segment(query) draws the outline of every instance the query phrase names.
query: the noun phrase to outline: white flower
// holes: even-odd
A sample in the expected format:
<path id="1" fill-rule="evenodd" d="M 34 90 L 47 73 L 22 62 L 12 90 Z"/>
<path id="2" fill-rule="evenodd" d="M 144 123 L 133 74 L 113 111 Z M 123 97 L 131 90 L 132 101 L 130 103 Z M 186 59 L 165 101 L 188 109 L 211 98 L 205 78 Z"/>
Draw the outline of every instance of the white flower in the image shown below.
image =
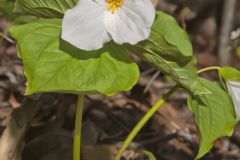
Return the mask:
<path id="1" fill-rule="evenodd" d="M 236 115 L 237 119 L 240 120 L 240 81 L 227 81 L 227 85 L 228 89 L 233 101 Z"/>
<path id="2" fill-rule="evenodd" d="M 240 37 L 240 28 L 239 28 L 236 30 L 231 32 L 231 40 L 234 40 Z"/>
<path id="3" fill-rule="evenodd" d="M 112 40 L 119 44 L 127 43 L 134 44 L 146 39 L 149 37 L 151 29 L 155 16 L 155 10 L 153 4 L 151 0 L 80 0 L 76 7 L 67 11 L 66 12 L 63 19 L 62 30 L 62 39 L 81 49 L 86 50 L 94 50 L 99 49 L 103 47 L 104 43 L 108 42 Z"/>

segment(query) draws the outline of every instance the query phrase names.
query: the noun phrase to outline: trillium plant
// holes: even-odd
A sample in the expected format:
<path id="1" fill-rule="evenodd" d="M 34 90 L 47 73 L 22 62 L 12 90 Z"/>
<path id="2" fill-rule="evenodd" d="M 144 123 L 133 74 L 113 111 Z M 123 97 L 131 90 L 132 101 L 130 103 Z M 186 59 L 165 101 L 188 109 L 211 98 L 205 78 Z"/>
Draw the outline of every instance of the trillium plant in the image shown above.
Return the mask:
<path id="1" fill-rule="evenodd" d="M 37 93 L 55 92 L 72 93 L 79 95 L 76 110 L 76 119 L 74 137 L 74 160 L 80 160 L 80 149 L 82 112 L 84 104 L 84 96 L 92 94 L 102 94 L 110 96 L 122 91 L 128 91 L 135 85 L 139 78 L 139 70 L 137 64 L 131 59 L 131 55 L 134 54 L 153 66 L 176 82 L 176 86 L 169 90 L 146 114 L 129 134 L 116 155 L 115 160 L 120 160 L 122 155 L 137 134 L 146 123 L 162 105 L 176 90 L 181 89 L 186 91 L 189 95 L 188 104 L 190 110 L 194 113 L 196 122 L 200 135 L 200 147 L 195 159 L 200 159 L 212 148 L 214 141 L 223 136 L 231 136 L 234 127 L 240 117 L 240 72 L 234 68 L 228 67 L 209 67 L 197 71 L 196 66 L 196 61 L 193 55 L 192 46 L 186 33 L 177 23 L 174 18 L 160 11 L 156 11 L 152 1 L 148 0 L 40 0 L 17 0 L 13 12 L 22 15 L 35 17 L 21 25 L 15 25 L 11 27 L 10 32 L 13 38 L 15 38 L 20 57 L 23 61 L 28 84 L 26 91 L 26 95 Z M 213 82 L 204 78 L 200 78 L 201 73 L 205 72 L 211 70 L 215 70 L 219 72 L 219 82 Z"/>

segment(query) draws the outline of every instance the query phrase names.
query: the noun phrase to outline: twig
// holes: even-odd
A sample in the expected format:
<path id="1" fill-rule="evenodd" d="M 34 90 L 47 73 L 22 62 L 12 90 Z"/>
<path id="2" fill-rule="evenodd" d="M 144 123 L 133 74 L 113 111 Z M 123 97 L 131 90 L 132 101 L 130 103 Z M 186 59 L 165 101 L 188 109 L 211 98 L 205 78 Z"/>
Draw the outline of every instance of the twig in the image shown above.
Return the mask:
<path id="1" fill-rule="evenodd" d="M 154 81 L 155 81 L 160 74 L 160 71 L 157 71 L 150 80 L 144 90 L 144 94 L 146 94 Z"/>
<path id="2" fill-rule="evenodd" d="M 36 114 L 44 102 L 46 102 L 47 97 L 46 96 L 48 95 L 36 95 L 34 96 L 26 97 L 21 107 L 15 110 L 12 115 L 10 122 L 4 131 L 1 137 L 0 142 L 0 154 L 1 160 L 21 160 L 21 154 L 23 143 L 22 141 L 25 135 L 28 125 L 32 119 Z"/>
<path id="3" fill-rule="evenodd" d="M 0 36 L 4 39 L 13 44 L 15 44 L 14 40 L 13 40 L 9 37 L 3 33 L 0 32 Z"/>
<path id="4" fill-rule="evenodd" d="M 224 5 L 224 9 L 223 13 L 221 30 L 220 35 L 219 46 L 218 50 L 219 54 L 219 58 L 220 64 L 221 66 L 230 65 L 231 61 L 231 54 L 229 54 L 227 50 L 229 46 L 230 42 L 230 35 L 233 25 L 234 16 L 236 4 L 236 0 L 225 0 Z"/>

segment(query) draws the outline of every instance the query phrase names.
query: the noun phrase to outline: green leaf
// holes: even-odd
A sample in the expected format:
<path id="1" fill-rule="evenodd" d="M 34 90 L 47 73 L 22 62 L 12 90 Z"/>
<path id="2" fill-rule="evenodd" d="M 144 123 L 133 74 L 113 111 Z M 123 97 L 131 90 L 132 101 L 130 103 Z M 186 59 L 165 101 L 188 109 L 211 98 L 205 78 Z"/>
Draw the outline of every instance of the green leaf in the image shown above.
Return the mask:
<path id="1" fill-rule="evenodd" d="M 217 84 L 213 82 L 200 78 L 201 84 L 207 88 L 207 89 L 211 91 L 211 94 L 194 96 L 189 98 L 188 102 L 190 109 L 194 112 L 195 116 L 195 120 L 200 133 L 201 139 L 200 147 L 199 152 L 196 159 L 198 159 L 205 155 L 212 147 L 215 140 L 223 136 L 231 136 L 234 127 L 237 121 L 235 117 L 233 104 L 228 94 Z"/>
<path id="2" fill-rule="evenodd" d="M 32 21 L 37 20 L 37 18 L 32 16 L 27 16 L 15 14 L 13 13 L 14 3 L 13 1 L 5 0 L 0 0 L 0 12 L 8 22 L 10 22 L 8 26 L 9 26 L 13 23 L 16 24 L 22 24 L 30 22 L 34 22 Z M 8 29 L 7 27 L 6 29 Z"/>
<path id="3" fill-rule="evenodd" d="M 26 74 L 28 82 L 28 86 L 26 94 L 30 94 L 38 92 L 51 92 L 55 91 L 59 92 L 82 93 L 100 93 L 108 95 L 111 95 L 120 91 L 125 91 L 130 89 L 137 81 L 139 77 L 139 71 L 137 65 L 130 60 L 128 55 L 124 48 L 113 43 L 108 44 L 101 50 L 89 52 L 78 49 L 65 42 L 60 39 L 61 29 L 61 20 L 40 20 L 36 22 L 14 27 L 11 29 L 11 33 L 14 38 L 17 39 L 17 44 L 20 54 L 20 56 L 23 60 Z"/>
<path id="4" fill-rule="evenodd" d="M 13 6 L 13 2 L 9 2 L 9 0 L 0 0 L 0 13 L 6 17 L 4 18 L 10 19 L 11 17 Z"/>
<path id="5" fill-rule="evenodd" d="M 14 11 L 15 12 L 27 15 L 31 15 L 36 16 L 42 18 L 62 18 L 66 10 L 72 8 L 77 4 L 79 0 L 17 0 L 16 3 Z"/>
<path id="6" fill-rule="evenodd" d="M 196 64 L 195 60 L 193 59 L 191 43 L 190 42 L 185 31 L 182 30 L 174 19 L 170 16 L 166 14 L 161 12 L 157 12 L 156 18 L 154 23 L 152 27 L 152 31 L 150 37 L 146 40 L 134 46 L 126 45 L 127 49 L 136 54 L 157 68 L 161 71 L 168 75 L 183 87 L 185 88 L 193 94 L 199 94 L 207 92 L 197 81 L 197 76 L 195 64 Z"/>
<path id="7" fill-rule="evenodd" d="M 143 45 L 150 50 L 160 52 L 163 54 L 165 54 L 173 56 L 179 56 L 184 57 L 183 61 L 192 57 L 193 56 L 193 52 L 191 43 L 189 40 L 187 33 L 181 28 L 173 17 L 169 15 L 162 12 L 157 12 L 155 21 L 152 27 L 152 30 L 150 38 L 146 41 L 149 42 Z M 180 62 L 183 59 L 179 59 Z"/>
<path id="8" fill-rule="evenodd" d="M 220 75 L 226 80 L 233 80 L 240 79 L 240 71 L 232 67 L 222 67 L 219 71 Z"/>

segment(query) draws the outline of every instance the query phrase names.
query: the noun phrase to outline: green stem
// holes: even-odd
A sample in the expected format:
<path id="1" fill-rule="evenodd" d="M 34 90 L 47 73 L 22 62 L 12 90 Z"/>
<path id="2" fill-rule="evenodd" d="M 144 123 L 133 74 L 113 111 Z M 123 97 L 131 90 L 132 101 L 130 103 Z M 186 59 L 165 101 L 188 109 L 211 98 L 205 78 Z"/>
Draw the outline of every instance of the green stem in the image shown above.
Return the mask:
<path id="1" fill-rule="evenodd" d="M 197 74 L 200 74 L 207 71 L 216 70 L 218 71 L 222 68 L 218 66 L 211 66 L 209 67 L 208 67 L 201 69 L 197 71 Z M 226 86 L 221 76 L 220 72 L 218 72 L 220 81 L 221 81 L 223 87 L 227 90 Z"/>
<path id="2" fill-rule="evenodd" d="M 135 127 L 131 132 L 123 143 L 123 144 L 117 154 L 115 158 L 115 160 L 120 160 L 122 155 L 125 151 L 129 145 L 138 133 L 143 127 L 146 123 L 160 107 L 165 103 L 166 99 L 168 99 L 179 87 L 178 85 L 173 88 L 167 93 L 151 108 L 138 123 Z"/>
<path id="3" fill-rule="evenodd" d="M 207 71 L 214 70 L 220 70 L 221 68 L 222 67 L 214 66 L 210 66 L 212 67 L 208 67 L 198 70 L 197 73 L 199 74 Z"/>
<path id="4" fill-rule="evenodd" d="M 78 98 L 78 100 L 76 108 L 76 117 L 75 122 L 74 139 L 74 151 L 73 156 L 74 160 L 80 160 L 80 154 L 81 138 L 81 133 L 82 117 L 83 111 L 84 99 L 84 95 L 79 95 Z"/>
<path id="5" fill-rule="evenodd" d="M 125 151 L 129 145 L 131 143 L 138 133 L 143 127 L 146 123 L 153 115 L 162 105 L 166 100 L 167 99 L 180 87 L 178 85 L 173 88 L 158 101 L 145 115 L 138 123 L 130 133 L 123 143 L 123 144 L 117 154 L 115 158 L 115 160 L 120 160 L 122 155 Z M 220 67 L 216 66 L 210 66 L 212 67 L 207 67 L 202 69 L 196 72 L 199 74 L 208 71 L 213 70 L 217 70 L 221 69 Z"/>
<path id="6" fill-rule="evenodd" d="M 210 66 L 212 67 L 207 67 L 202 69 L 196 72 L 199 74 L 203 73 L 204 72 L 212 70 L 217 70 L 218 71 L 222 68 L 221 67 L 215 66 Z M 221 76 L 220 72 L 219 71 L 218 74 L 221 84 L 222 82 L 222 86 L 223 86 L 226 91 L 227 89 L 226 84 L 225 83 Z"/>

